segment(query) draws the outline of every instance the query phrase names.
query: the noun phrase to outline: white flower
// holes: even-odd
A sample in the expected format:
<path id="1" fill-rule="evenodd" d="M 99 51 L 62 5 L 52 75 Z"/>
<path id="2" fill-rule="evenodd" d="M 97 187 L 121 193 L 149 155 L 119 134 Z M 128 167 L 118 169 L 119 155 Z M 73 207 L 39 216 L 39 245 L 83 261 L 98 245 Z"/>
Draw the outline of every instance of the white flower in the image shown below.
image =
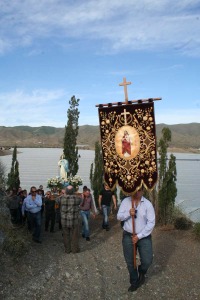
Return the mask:
<path id="1" fill-rule="evenodd" d="M 83 184 L 82 179 L 80 176 L 76 175 L 75 176 L 67 178 L 67 182 L 69 182 L 69 184 L 76 188 L 81 185 Z"/>
<path id="2" fill-rule="evenodd" d="M 48 179 L 47 183 L 47 187 L 51 188 L 53 187 L 57 187 L 61 188 L 63 184 L 62 183 L 62 179 L 57 176 L 58 177 L 50 178 Z"/>

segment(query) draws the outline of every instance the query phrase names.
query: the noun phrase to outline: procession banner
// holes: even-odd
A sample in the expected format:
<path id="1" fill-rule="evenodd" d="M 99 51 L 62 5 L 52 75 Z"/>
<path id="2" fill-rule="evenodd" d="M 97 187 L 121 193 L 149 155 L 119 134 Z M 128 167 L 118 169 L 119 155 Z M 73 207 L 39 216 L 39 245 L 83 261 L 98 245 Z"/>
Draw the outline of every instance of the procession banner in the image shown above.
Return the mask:
<path id="1" fill-rule="evenodd" d="M 156 183 L 157 179 L 157 164 L 156 141 L 154 109 L 154 102 L 149 103 L 133 104 L 103 107 L 99 107 L 99 115 L 101 139 L 102 150 L 104 165 L 104 176 L 106 182 L 113 191 L 117 183 L 125 194 L 132 194 L 143 185 L 149 190 L 152 190 Z"/>

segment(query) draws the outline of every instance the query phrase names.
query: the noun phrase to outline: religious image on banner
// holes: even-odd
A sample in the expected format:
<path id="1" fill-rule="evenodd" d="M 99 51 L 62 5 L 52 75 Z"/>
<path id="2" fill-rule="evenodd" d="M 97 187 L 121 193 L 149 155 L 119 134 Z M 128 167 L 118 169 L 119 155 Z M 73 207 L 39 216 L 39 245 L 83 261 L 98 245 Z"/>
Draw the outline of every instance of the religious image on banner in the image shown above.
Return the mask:
<path id="1" fill-rule="evenodd" d="M 157 164 L 156 141 L 155 126 L 154 109 L 154 105 L 153 101 L 148 103 L 122 105 L 107 107 L 99 107 L 99 116 L 101 137 L 102 151 L 104 163 L 104 174 L 105 180 L 111 189 L 114 189 L 117 183 L 125 194 L 132 194 L 143 185 L 149 190 L 152 190 L 156 183 L 157 179 Z"/>

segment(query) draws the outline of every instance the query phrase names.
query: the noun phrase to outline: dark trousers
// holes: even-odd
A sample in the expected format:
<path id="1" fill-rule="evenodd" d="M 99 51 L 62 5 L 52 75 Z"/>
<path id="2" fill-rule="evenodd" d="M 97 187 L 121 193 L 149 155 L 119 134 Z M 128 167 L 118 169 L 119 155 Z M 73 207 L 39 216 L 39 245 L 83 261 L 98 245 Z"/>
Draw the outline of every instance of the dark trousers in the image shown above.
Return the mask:
<path id="1" fill-rule="evenodd" d="M 27 223 L 28 231 L 32 232 L 31 231 L 31 227 L 30 218 L 28 218 L 28 213 L 29 215 L 28 211 L 25 210 L 24 213 L 23 221 L 25 225 L 26 221 Z"/>
<path id="2" fill-rule="evenodd" d="M 17 208 L 15 209 L 10 209 L 11 220 L 12 224 L 19 224 L 19 220 L 20 218 L 19 213 L 19 209 Z"/>
<path id="3" fill-rule="evenodd" d="M 40 211 L 36 213 L 32 213 L 28 212 L 28 219 L 31 225 L 31 227 L 33 239 L 38 240 L 40 240 L 41 228 L 41 211 Z"/>
<path id="4" fill-rule="evenodd" d="M 152 242 L 151 235 L 149 235 L 149 236 L 139 240 L 136 245 L 136 250 L 137 248 L 140 256 L 140 260 L 141 264 L 139 265 L 138 269 L 134 269 L 133 258 L 133 249 L 132 236 L 131 234 L 124 231 L 123 233 L 123 237 L 122 242 L 124 255 L 130 277 L 130 284 L 136 286 L 138 281 L 138 272 L 141 273 L 146 274 L 146 273 L 152 262 L 153 257 Z"/>
<path id="5" fill-rule="evenodd" d="M 54 231 L 55 221 L 55 212 L 50 212 L 52 213 L 46 213 L 45 216 L 45 229 L 47 232 L 49 225 L 50 222 L 50 232 L 53 232 Z"/>
<path id="6" fill-rule="evenodd" d="M 65 250 L 66 253 L 71 253 L 69 252 L 75 253 L 79 252 L 79 225 L 73 225 L 75 226 L 68 228 L 70 227 L 64 227 L 62 228 L 63 234 L 63 238 Z"/>

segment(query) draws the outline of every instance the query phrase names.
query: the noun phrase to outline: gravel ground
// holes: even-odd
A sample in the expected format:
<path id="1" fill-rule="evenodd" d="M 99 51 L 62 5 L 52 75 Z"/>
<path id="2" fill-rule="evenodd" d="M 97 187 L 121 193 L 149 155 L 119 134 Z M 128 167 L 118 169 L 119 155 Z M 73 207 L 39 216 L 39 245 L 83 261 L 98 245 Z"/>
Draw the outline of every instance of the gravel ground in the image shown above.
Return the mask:
<path id="1" fill-rule="evenodd" d="M 200 243 L 194 239 L 191 231 L 165 230 L 161 228 L 156 228 L 153 233 L 154 261 L 148 272 L 145 284 L 133 293 L 128 292 L 129 282 L 128 272 L 124 260 L 121 243 L 122 231 L 120 224 L 114 216 L 111 220 L 111 230 L 108 232 L 101 229 L 101 215 L 94 220 L 91 219 L 91 241 L 88 242 L 80 236 L 80 244 L 81 252 L 77 254 L 65 254 L 61 233 L 56 226 L 56 233 L 48 233 L 44 232 L 42 237 L 43 241 L 42 244 L 31 243 L 29 252 L 16 261 L 1 251 L 0 262 L 0 299 L 12 300 L 15 299 L 40 299 L 45 300 L 64 299 L 81 300 L 86 299 L 90 300 L 95 299 L 115 300 L 134 299 L 150 300 L 161 299 L 179 300 L 184 299 L 200 299 L 200 289 L 199 278 L 200 262 L 199 258 L 200 248 Z"/>

